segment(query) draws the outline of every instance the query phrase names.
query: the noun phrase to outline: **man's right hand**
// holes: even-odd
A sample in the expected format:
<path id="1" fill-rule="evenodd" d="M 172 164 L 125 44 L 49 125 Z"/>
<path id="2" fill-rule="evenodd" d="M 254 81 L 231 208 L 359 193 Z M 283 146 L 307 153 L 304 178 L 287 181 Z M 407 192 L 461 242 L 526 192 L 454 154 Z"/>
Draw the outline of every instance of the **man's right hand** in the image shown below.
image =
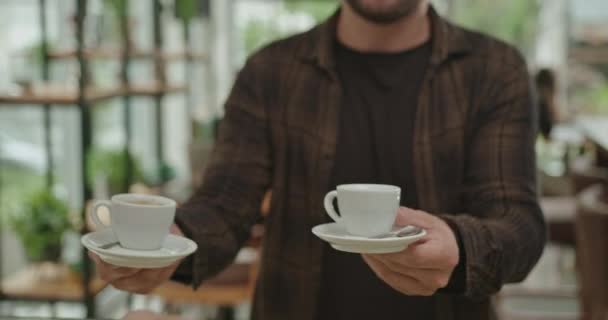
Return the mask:
<path id="1" fill-rule="evenodd" d="M 110 284 L 117 289 L 140 294 L 145 294 L 149 293 L 157 287 L 169 280 L 179 265 L 180 261 L 163 268 L 149 269 L 145 269 L 118 267 L 105 262 L 95 254 L 89 251 L 89 255 L 96 265 L 100 278 Z M 171 233 L 182 236 L 184 235 L 175 224 L 171 228 Z"/>

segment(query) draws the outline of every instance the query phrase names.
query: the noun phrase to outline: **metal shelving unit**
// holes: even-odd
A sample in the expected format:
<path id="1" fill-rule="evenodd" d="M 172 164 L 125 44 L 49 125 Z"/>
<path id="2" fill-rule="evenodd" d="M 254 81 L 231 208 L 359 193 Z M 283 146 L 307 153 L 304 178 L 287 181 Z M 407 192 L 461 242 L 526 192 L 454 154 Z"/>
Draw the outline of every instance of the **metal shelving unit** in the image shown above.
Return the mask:
<path id="1" fill-rule="evenodd" d="M 154 99 L 154 106 L 156 125 L 156 152 L 158 168 L 160 169 L 164 163 L 164 149 L 162 140 L 164 135 L 163 116 L 163 106 L 164 92 L 158 92 L 153 95 Z M 162 6 L 160 0 L 153 0 L 153 29 L 154 47 L 157 52 L 161 50 L 163 46 L 162 21 L 161 15 L 162 11 Z M 159 85 L 165 87 L 167 82 L 165 66 L 165 61 L 158 55 L 154 55 L 154 63 L 155 75 Z M 160 179 L 164 182 L 167 178 L 165 170 L 160 170 Z"/>
<path id="2" fill-rule="evenodd" d="M 42 66 L 42 79 L 49 84 L 38 88 L 34 91 L 19 95 L 0 95 L 0 107 L 17 107 L 21 105 L 40 105 L 43 111 L 44 138 L 47 166 L 45 177 L 47 187 L 52 188 L 53 182 L 52 108 L 63 107 L 76 108 L 79 114 L 81 137 L 81 151 L 79 160 L 82 177 L 80 184 L 83 200 L 81 212 L 82 220 L 86 221 L 86 202 L 92 199 L 92 191 L 86 180 L 86 157 L 92 146 L 92 109 L 98 102 L 110 99 L 122 98 L 123 127 L 125 131 L 126 141 L 124 146 L 126 155 L 130 154 L 133 132 L 131 125 L 132 98 L 137 97 L 148 97 L 154 99 L 155 124 L 157 129 L 155 144 L 159 167 L 165 162 L 163 144 L 164 129 L 162 121 L 163 117 L 163 101 L 166 94 L 187 93 L 187 86 L 168 84 L 165 73 L 166 63 L 170 61 L 182 61 L 187 63 L 208 61 L 206 54 L 191 52 L 188 48 L 182 52 L 167 53 L 163 52 L 162 19 L 163 3 L 159 0 L 153 0 L 154 49 L 150 51 L 143 51 L 132 48 L 128 30 L 129 24 L 128 0 L 124 0 L 125 9 L 120 17 L 121 49 L 93 49 L 85 48 L 84 39 L 84 24 L 87 13 L 87 0 L 76 0 L 75 29 L 77 47 L 73 50 L 49 51 L 46 14 L 47 0 L 40 0 L 38 2 L 43 61 Z M 42 294 L 34 282 L 31 288 L 22 284 L 31 270 L 23 270 L 10 279 L 3 279 L 0 289 L 0 300 L 39 301 L 53 303 L 59 301 L 80 301 L 84 303 L 87 317 L 95 317 L 95 297 L 106 285 L 95 278 L 86 250 L 82 247 L 82 257 L 83 269 L 80 290 L 74 286 L 75 277 L 70 278 L 69 293 L 64 292 L 58 287 L 51 288 Z M 120 85 L 114 88 L 95 88 L 90 85 L 89 72 L 89 63 L 90 59 L 120 59 Z M 80 72 L 78 86 L 75 90 L 60 89 L 50 85 L 50 65 L 53 61 L 63 59 L 76 59 Z M 132 59 L 152 59 L 154 63 L 156 81 L 151 83 L 133 83 L 129 75 L 129 67 Z M 133 176 L 131 163 L 126 156 L 127 172 L 125 187 L 131 186 Z M 167 180 L 165 169 L 161 170 L 161 181 Z M 192 75 L 188 70 L 186 81 L 191 79 Z M 82 234 L 88 232 L 84 223 Z M 57 291 L 56 297 L 52 294 Z"/>

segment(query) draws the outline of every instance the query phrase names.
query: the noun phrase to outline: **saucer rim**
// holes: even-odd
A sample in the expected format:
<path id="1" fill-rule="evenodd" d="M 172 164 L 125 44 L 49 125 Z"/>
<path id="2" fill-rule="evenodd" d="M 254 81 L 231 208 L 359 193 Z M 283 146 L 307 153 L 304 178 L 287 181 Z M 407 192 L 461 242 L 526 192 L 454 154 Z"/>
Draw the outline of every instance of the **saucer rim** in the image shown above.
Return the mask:
<path id="1" fill-rule="evenodd" d="M 119 257 L 127 258 L 146 259 L 158 259 L 179 258 L 187 256 L 193 253 L 198 249 L 198 245 L 192 240 L 182 236 L 170 234 L 167 236 L 177 239 L 177 240 L 186 242 L 187 247 L 184 251 L 177 253 L 170 253 L 163 255 L 157 255 L 153 256 L 147 255 L 132 255 L 125 253 L 117 253 L 109 249 L 103 249 L 93 244 L 93 242 L 89 240 L 94 234 L 98 234 L 106 230 L 99 230 L 97 231 L 89 232 L 81 237 L 81 244 L 88 249 L 97 253 Z M 129 250 L 140 254 L 147 252 L 160 252 L 160 250 L 140 250 L 126 249 L 124 250 Z"/>
<path id="2" fill-rule="evenodd" d="M 173 257 L 166 259 L 150 259 L 132 258 L 100 254 L 100 259 L 109 264 L 119 267 L 135 268 L 146 269 L 153 269 L 162 268 L 170 265 L 176 261 L 180 259 L 180 257 Z"/>
<path id="3" fill-rule="evenodd" d="M 183 257 L 177 256 L 148 257 L 134 256 L 125 256 L 112 254 L 104 253 L 97 251 L 93 248 L 88 249 L 92 251 L 101 257 L 104 256 L 113 258 L 122 259 L 142 261 L 153 261 L 157 262 L 162 261 L 171 261 L 182 258 Z"/>
<path id="4" fill-rule="evenodd" d="M 397 237 L 395 236 L 383 238 L 370 238 L 359 236 L 351 235 L 347 235 L 343 236 L 332 234 L 320 232 L 320 229 L 326 228 L 331 225 L 340 226 L 335 222 L 328 222 L 330 223 L 325 223 L 314 226 L 310 231 L 317 236 L 325 241 L 332 243 L 336 241 L 342 241 L 357 242 L 362 244 L 373 245 L 386 245 L 394 243 L 400 243 L 410 241 L 414 239 L 416 240 L 426 236 L 427 232 L 425 229 L 421 229 L 421 232 L 403 237 Z M 334 241 L 331 241 L 322 238 L 328 238 Z"/>
<path id="5" fill-rule="evenodd" d="M 400 252 L 407 249 L 412 243 L 405 243 L 393 246 L 385 246 L 387 247 L 379 246 L 381 247 L 375 246 L 368 246 L 346 245 L 333 243 L 329 242 L 330 246 L 334 249 L 340 251 L 349 253 L 364 254 L 384 254 Z"/>

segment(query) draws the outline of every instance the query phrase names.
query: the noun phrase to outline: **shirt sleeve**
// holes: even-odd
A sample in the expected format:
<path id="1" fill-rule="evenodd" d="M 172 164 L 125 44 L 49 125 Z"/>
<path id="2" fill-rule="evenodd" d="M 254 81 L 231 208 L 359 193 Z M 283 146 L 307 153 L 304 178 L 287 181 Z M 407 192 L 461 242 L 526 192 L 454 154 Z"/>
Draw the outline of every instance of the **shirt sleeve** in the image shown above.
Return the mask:
<path id="1" fill-rule="evenodd" d="M 534 145 L 537 125 L 536 108 L 530 86 L 530 80 L 524 60 L 518 53 L 510 52 L 492 62 L 495 72 L 484 82 L 487 87 L 477 93 L 484 96 L 475 115 L 476 128 L 467 144 L 468 152 L 463 197 L 466 209 L 464 213 L 453 215 L 440 215 L 459 234 L 465 256 L 464 275 L 455 274 L 465 281 L 462 293 L 471 298 L 484 298 L 498 291 L 504 283 L 522 281 L 537 262 L 542 252 L 546 239 L 544 219 L 537 198 L 536 170 Z"/>
<path id="2" fill-rule="evenodd" d="M 249 237 L 251 229 L 260 215 L 260 206 L 264 193 L 269 187 L 272 173 L 271 152 L 271 141 L 263 84 L 270 82 L 263 77 L 268 65 L 258 55 L 249 60 L 239 73 L 225 107 L 225 115 L 221 122 L 217 140 L 209 163 L 206 169 L 202 186 L 196 191 L 192 198 L 176 211 L 176 223 L 185 235 L 197 243 L 198 249 L 192 256 L 184 260 L 175 273 L 173 279 L 198 287 L 204 280 L 217 274 L 232 262 L 238 251 Z"/>
<path id="3" fill-rule="evenodd" d="M 460 294 L 464 293 L 465 288 L 466 284 L 466 272 L 465 268 L 466 264 L 466 257 L 464 245 L 459 231 L 457 226 L 453 225 L 449 220 L 447 223 L 450 227 L 454 233 L 456 238 L 459 250 L 459 260 L 458 265 L 454 269 L 451 275 L 447 286 L 439 290 L 440 293 L 456 294 Z"/>

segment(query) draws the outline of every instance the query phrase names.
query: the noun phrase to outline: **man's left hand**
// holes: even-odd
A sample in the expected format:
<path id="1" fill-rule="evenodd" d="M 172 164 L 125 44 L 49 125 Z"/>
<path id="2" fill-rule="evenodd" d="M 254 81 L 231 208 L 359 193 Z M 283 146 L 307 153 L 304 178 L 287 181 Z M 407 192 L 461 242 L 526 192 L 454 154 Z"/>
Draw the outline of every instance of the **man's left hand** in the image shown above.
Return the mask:
<path id="1" fill-rule="evenodd" d="M 399 210 L 396 221 L 397 226 L 413 225 L 426 229 L 427 235 L 420 241 L 411 245 L 404 251 L 396 253 L 384 254 L 364 254 L 363 258 L 380 279 L 399 292 L 409 295 L 431 296 L 439 289 L 447 286 L 453 271 L 459 262 L 459 249 L 455 235 L 451 228 L 444 221 L 437 217 L 425 212 L 402 207 Z"/>

